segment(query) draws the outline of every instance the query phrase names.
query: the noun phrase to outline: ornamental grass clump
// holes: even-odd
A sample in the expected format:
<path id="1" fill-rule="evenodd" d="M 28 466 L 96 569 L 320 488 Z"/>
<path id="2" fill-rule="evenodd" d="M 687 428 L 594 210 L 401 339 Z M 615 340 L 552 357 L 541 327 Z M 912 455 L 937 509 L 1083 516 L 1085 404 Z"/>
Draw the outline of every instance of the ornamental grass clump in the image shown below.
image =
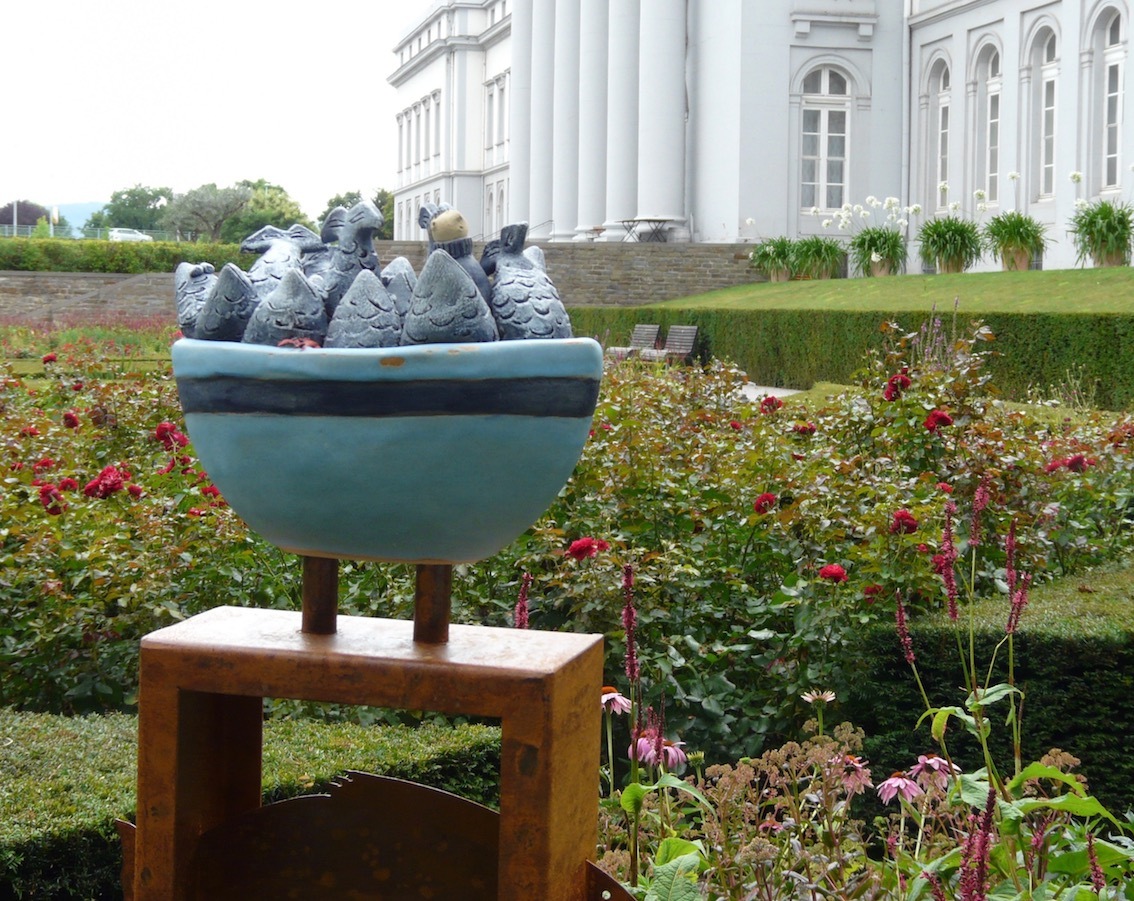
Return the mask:
<path id="1" fill-rule="evenodd" d="M 872 195 L 867 197 L 863 205 L 846 203 L 831 217 L 822 221 L 824 229 L 833 226 L 851 235 L 848 245 L 848 257 L 853 273 L 863 276 L 895 274 L 904 271 L 908 255 L 906 233 L 910 217 L 920 214 L 922 208 L 918 204 L 902 207 L 898 198 L 890 196 L 880 200 Z M 885 216 L 881 223 L 876 223 L 874 218 L 880 209 Z"/>
<path id="2" fill-rule="evenodd" d="M 1134 207 L 1126 202 L 1100 199 L 1092 202 L 1077 200 L 1075 211 L 1068 224 L 1068 231 L 1072 236 L 1077 255 L 1077 261 L 1081 264 L 1090 258 L 1096 267 L 1128 265 L 1131 257 L 1131 248 L 1134 243 Z"/>
<path id="3" fill-rule="evenodd" d="M 761 241 L 749 254 L 750 264 L 773 282 L 786 281 L 794 275 L 796 270 L 795 241 L 787 236 L 780 236 Z"/>
<path id="4" fill-rule="evenodd" d="M 985 250 L 995 258 L 1000 259 L 1005 270 L 1024 270 L 1030 267 L 1032 259 L 1042 255 L 1047 245 L 1046 226 L 1027 214 L 1013 210 L 994 215 L 981 229 L 981 238 Z"/>

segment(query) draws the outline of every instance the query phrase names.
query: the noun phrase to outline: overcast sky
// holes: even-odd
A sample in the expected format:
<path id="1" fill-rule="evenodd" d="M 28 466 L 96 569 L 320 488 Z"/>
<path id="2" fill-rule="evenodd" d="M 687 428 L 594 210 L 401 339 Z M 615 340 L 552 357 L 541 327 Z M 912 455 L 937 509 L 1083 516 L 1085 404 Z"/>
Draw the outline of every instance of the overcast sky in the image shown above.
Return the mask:
<path id="1" fill-rule="evenodd" d="M 101 0 L 4 0 L 0 22 L 5 38 L 2 70 L 4 102 L 0 121 L 0 206 L 20 198 L 47 206 L 109 200 L 112 192 L 138 184 L 183 192 L 212 181 L 224 188 L 242 179 L 266 179 L 285 188 L 311 218 L 317 217 L 334 194 L 396 187 L 395 93 L 386 82 L 396 65 L 392 47 L 434 4 L 434 0 L 353 0 L 316 4 L 285 0 L 262 4 L 245 0 Z"/>

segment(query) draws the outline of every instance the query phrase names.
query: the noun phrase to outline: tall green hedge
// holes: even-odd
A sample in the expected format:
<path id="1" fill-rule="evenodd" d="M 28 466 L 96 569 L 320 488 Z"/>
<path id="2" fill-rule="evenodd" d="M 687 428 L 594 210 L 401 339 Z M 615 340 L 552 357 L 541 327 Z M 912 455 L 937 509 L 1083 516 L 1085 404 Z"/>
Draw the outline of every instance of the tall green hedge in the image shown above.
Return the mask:
<path id="1" fill-rule="evenodd" d="M 238 245 L 182 242 L 111 242 L 107 241 L 21 238 L 0 238 L 0 270 L 21 271 L 117 273 L 131 274 L 172 272 L 180 262 L 211 261 L 218 269 L 231 261 L 247 271 L 257 255 L 241 253 Z"/>
<path id="2" fill-rule="evenodd" d="M 663 332 L 671 324 L 693 324 L 699 326 L 699 351 L 705 359 L 712 355 L 735 362 L 758 384 L 806 389 L 818 381 L 849 383 L 863 362 L 866 352 L 882 344 L 881 323 L 891 319 L 910 332 L 919 330 L 926 320 L 926 312 L 890 313 L 811 309 L 684 309 L 677 307 L 570 307 L 575 334 L 593 336 L 606 345 L 625 344 L 635 323 L 659 323 Z M 1048 314 L 1004 312 L 977 317 L 959 313 L 956 318 L 957 332 L 966 334 L 973 319 L 982 319 L 996 336 L 995 355 L 989 364 L 996 385 L 1008 398 L 1023 399 L 1031 387 L 1046 389 L 1077 375 L 1092 386 L 1096 407 L 1121 411 L 1134 405 L 1134 314 Z M 951 313 L 943 324 L 947 331 L 954 327 Z"/>

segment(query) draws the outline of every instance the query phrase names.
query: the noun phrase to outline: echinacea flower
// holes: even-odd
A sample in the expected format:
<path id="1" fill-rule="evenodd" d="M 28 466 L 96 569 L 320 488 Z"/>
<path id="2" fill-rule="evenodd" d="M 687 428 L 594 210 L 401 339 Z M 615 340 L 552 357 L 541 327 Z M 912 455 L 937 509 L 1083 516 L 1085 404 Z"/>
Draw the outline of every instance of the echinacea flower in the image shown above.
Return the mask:
<path id="1" fill-rule="evenodd" d="M 870 770 L 860 758 L 855 755 L 847 754 L 843 758 L 844 768 L 842 776 L 843 785 L 848 795 L 852 797 L 863 793 L 867 787 L 873 787 Z"/>
<path id="2" fill-rule="evenodd" d="M 817 691 L 809 691 L 801 693 L 801 699 L 810 704 L 823 703 L 832 703 L 836 700 L 836 696 L 834 692 L 829 690 Z"/>
<path id="3" fill-rule="evenodd" d="M 757 497 L 753 505 L 754 512 L 758 514 L 763 515 L 768 513 L 775 508 L 777 501 L 777 497 L 774 493 L 766 492 Z"/>
<path id="4" fill-rule="evenodd" d="M 629 713 L 632 708 L 632 702 L 613 687 L 609 686 L 603 686 L 601 692 L 601 705 L 604 712 L 612 714 L 618 714 Z"/>
<path id="5" fill-rule="evenodd" d="M 846 571 L 840 564 L 828 564 L 820 568 L 818 575 L 822 579 L 830 581 L 834 583 L 846 582 L 848 578 Z"/>
<path id="6" fill-rule="evenodd" d="M 877 791 L 883 803 L 890 803 L 896 796 L 908 801 L 924 793 L 923 789 L 903 772 L 896 772 L 877 786 Z"/>
<path id="7" fill-rule="evenodd" d="M 947 789 L 950 776 L 957 775 L 961 772 L 959 767 L 945 759 L 935 754 L 919 755 L 917 764 L 909 771 L 909 775 L 917 781 L 921 787 L 927 789 L 932 786 L 942 789 Z"/>

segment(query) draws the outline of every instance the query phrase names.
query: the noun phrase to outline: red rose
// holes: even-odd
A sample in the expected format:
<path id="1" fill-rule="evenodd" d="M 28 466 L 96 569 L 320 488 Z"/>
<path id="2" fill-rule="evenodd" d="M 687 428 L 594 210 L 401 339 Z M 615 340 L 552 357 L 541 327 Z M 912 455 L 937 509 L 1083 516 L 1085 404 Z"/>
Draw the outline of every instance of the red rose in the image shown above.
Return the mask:
<path id="1" fill-rule="evenodd" d="M 771 511 L 775 506 L 777 502 L 777 497 L 774 493 L 766 492 L 759 496 L 753 504 L 753 508 L 756 513 L 762 515 Z"/>
<path id="2" fill-rule="evenodd" d="M 53 363 L 57 361 L 57 355 L 52 352 L 45 354 L 42 358 L 42 363 L 45 364 Z"/>
<path id="3" fill-rule="evenodd" d="M 729 424 L 731 428 L 738 431 L 742 429 L 743 425 L 740 421 L 736 420 L 731 420 Z"/>
<path id="4" fill-rule="evenodd" d="M 79 486 L 77 481 L 73 478 L 69 477 L 65 477 L 59 481 L 59 488 L 63 490 L 77 490 Z"/>
<path id="5" fill-rule="evenodd" d="M 77 415 L 73 411 L 69 411 L 64 413 L 62 421 L 64 426 L 71 429 L 78 428 L 80 424 L 80 421 Z"/>
<path id="6" fill-rule="evenodd" d="M 130 474 L 124 470 L 120 470 L 112 464 L 103 469 L 97 477 L 89 482 L 83 489 L 85 496 L 96 498 L 106 498 L 124 487 L 124 482 L 130 478 Z"/>
<path id="7" fill-rule="evenodd" d="M 585 537 L 575 540 L 564 553 L 566 555 L 578 560 L 595 557 L 600 551 L 604 551 L 608 549 L 609 545 L 606 541 L 589 537 Z"/>
<path id="8" fill-rule="evenodd" d="M 950 484 L 943 482 L 937 483 L 937 488 L 947 494 L 952 494 L 954 489 Z"/>
<path id="9" fill-rule="evenodd" d="M 864 587 L 863 592 L 869 603 L 874 603 L 878 595 L 882 593 L 884 589 L 881 585 L 874 583 Z"/>
<path id="10" fill-rule="evenodd" d="M 765 414 L 773 412 L 783 407 L 783 401 L 773 395 L 766 395 L 760 403 L 760 411 Z"/>
<path id="11" fill-rule="evenodd" d="M 828 564 L 819 569 L 819 578 L 827 580 L 835 583 L 846 582 L 848 577 L 846 571 L 841 565 L 835 564 Z"/>
<path id="12" fill-rule="evenodd" d="M 902 509 L 894 513 L 889 529 L 892 534 L 911 534 L 917 531 L 919 525 L 917 520 L 908 510 Z"/>
<path id="13" fill-rule="evenodd" d="M 803 435 L 813 435 L 816 431 L 816 427 L 814 423 L 811 422 L 795 423 L 792 428 L 795 433 Z"/>
<path id="14" fill-rule="evenodd" d="M 134 484 L 130 484 L 127 488 L 128 493 L 135 498 L 139 498 L 143 496 L 145 490 L 140 485 Z"/>
<path id="15" fill-rule="evenodd" d="M 936 432 L 939 428 L 953 424 L 953 420 L 947 411 L 935 409 L 928 415 L 923 424 L 926 429 L 931 432 Z"/>

